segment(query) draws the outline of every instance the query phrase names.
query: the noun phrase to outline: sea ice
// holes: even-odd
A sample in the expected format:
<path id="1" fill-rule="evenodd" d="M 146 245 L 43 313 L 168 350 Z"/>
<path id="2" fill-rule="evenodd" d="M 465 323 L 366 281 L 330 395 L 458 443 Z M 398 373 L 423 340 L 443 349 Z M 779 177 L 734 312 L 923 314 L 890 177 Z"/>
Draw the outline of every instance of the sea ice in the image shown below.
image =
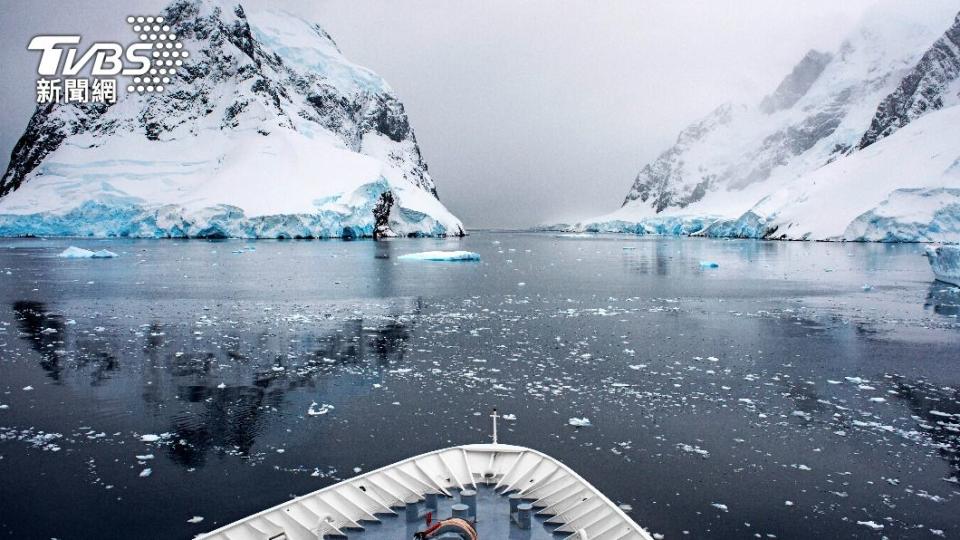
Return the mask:
<path id="1" fill-rule="evenodd" d="M 57 257 L 66 258 L 113 258 L 117 257 L 117 254 L 107 250 L 90 251 L 86 249 L 70 246 L 60 253 Z"/>
<path id="2" fill-rule="evenodd" d="M 590 420 L 585 417 L 581 418 L 573 417 L 568 420 L 568 424 L 572 426 L 579 427 L 587 427 L 592 425 Z"/>
<path id="3" fill-rule="evenodd" d="M 675 445 L 680 449 L 685 452 L 697 454 L 704 458 L 708 458 L 710 453 L 706 450 L 699 447 L 699 446 L 682 443 Z"/>
<path id="4" fill-rule="evenodd" d="M 323 404 L 318 406 L 318 402 L 312 402 L 306 413 L 310 416 L 315 416 L 324 415 L 328 413 L 335 408 L 334 406 L 329 404 Z"/>
<path id="5" fill-rule="evenodd" d="M 189 523 L 194 524 L 201 523 L 204 519 L 204 517 L 200 516 L 194 516 L 186 521 Z"/>
<path id="6" fill-rule="evenodd" d="M 480 255 L 474 252 L 459 250 L 453 251 L 431 251 L 406 254 L 399 257 L 400 260 L 440 261 L 480 261 Z"/>

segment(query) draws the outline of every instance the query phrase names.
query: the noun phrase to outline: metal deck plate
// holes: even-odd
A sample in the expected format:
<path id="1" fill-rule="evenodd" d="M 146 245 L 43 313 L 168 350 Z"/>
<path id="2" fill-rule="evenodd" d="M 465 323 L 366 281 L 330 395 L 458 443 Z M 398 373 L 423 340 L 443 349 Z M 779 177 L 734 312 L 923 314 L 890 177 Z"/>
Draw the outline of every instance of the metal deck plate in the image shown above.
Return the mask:
<path id="1" fill-rule="evenodd" d="M 477 520 L 476 527 L 479 538 L 494 540 L 545 540 L 557 538 L 551 533 L 555 526 L 544 523 L 545 516 L 534 516 L 529 530 L 522 530 L 512 523 L 509 514 L 509 499 L 495 492 L 492 487 L 477 485 Z M 348 532 L 347 538 L 351 540 L 386 539 L 393 540 L 412 539 L 414 533 L 425 528 L 425 522 L 407 523 L 403 509 L 395 516 L 378 516 L 383 520 L 379 523 L 364 523 L 365 531 Z M 443 519 L 451 517 L 451 506 L 459 501 L 457 494 L 453 497 L 438 497 L 438 508 L 433 517 Z M 425 502 L 417 503 L 422 515 L 426 510 Z M 446 535 L 443 540 L 459 537 Z"/>

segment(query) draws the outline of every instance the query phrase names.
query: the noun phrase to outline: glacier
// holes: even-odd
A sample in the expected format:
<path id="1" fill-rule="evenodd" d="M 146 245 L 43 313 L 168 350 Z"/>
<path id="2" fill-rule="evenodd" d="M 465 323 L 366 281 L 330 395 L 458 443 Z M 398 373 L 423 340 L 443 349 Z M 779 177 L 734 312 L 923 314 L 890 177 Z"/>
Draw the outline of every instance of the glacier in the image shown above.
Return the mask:
<path id="1" fill-rule="evenodd" d="M 440 201 L 401 101 L 382 77 L 346 59 L 330 36 L 319 26 L 282 11 L 266 10 L 247 14 L 239 4 L 217 0 L 177 0 L 161 12 L 191 54 L 161 94 L 141 94 L 120 90 L 116 104 L 40 104 L 13 152 L 10 165 L 0 181 L 0 236 L 267 238 L 345 238 L 464 235 L 463 225 Z"/>
<path id="2" fill-rule="evenodd" d="M 960 114 L 960 18 L 955 1 L 930 0 L 921 11 L 900 3 L 882 2 L 870 9 L 847 39 L 834 52 L 809 51 L 771 94 L 756 103 L 725 103 L 683 130 L 672 147 L 641 169 L 619 210 L 558 229 L 572 231 L 794 240 L 909 242 L 960 242 Z"/>

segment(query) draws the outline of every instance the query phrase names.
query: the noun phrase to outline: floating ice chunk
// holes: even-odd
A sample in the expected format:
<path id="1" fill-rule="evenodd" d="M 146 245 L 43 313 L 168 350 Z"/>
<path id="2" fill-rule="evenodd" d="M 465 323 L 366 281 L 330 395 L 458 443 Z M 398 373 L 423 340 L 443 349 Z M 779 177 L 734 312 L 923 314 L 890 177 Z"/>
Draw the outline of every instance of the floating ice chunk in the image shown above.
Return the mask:
<path id="1" fill-rule="evenodd" d="M 330 411 L 334 409 L 334 406 L 329 404 L 323 404 L 318 406 L 318 402 L 312 402 L 306 413 L 310 416 L 316 416 L 328 414 Z"/>
<path id="2" fill-rule="evenodd" d="M 845 377 L 845 380 L 851 383 L 856 384 L 861 384 L 867 381 L 859 377 Z"/>
<path id="3" fill-rule="evenodd" d="M 152 473 L 152 468 L 145 468 L 140 472 L 139 477 L 144 478 L 149 477 Z"/>
<path id="4" fill-rule="evenodd" d="M 515 421 L 518 417 L 514 414 L 505 414 L 502 416 L 503 420 L 510 421 Z"/>
<path id="5" fill-rule="evenodd" d="M 92 251 L 74 246 L 70 246 L 60 253 L 59 252 L 58 257 L 65 258 L 116 258 L 118 254 L 105 250 Z"/>
<path id="6" fill-rule="evenodd" d="M 226 384 L 221 382 L 217 386 L 218 389 L 224 389 L 226 388 Z"/>
<path id="7" fill-rule="evenodd" d="M 194 516 L 186 521 L 189 523 L 194 524 L 201 523 L 204 519 L 204 517 L 200 516 Z"/>
<path id="8" fill-rule="evenodd" d="M 872 521 L 857 521 L 858 525 L 864 526 L 876 531 L 882 530 L 884 527 L 884 525 L 875 522 L 871 520 Z"/>
<path id="9" fill-rule="evenodd" d="M 873 285 L 865 284 L 860 288 L 865 292 L 867 292 L 872 291 L 873 287 L 871 286 Z"/>
<path id="10" fill-rule="evenodd" d="M 31 391 L 35 389 L 33 387 L 28 385 L 22 388 L 23 391 Z"/>
<path id="11" fill-rule="evenodd" d="M 572 426 L 579 427 L 587 427 L 592 425 L 591 421 L 585 417 L 581 418 L 573 417 L 568 420 L 568 424 Z"/>
<path id="12" fill-rule="evenodd" d="M 135 456 L 138 461 L 143 461 L 155 459 L 153 454 L 145 454 L 143 455 L 137 455 Z"/>
<path id="13" fill-rule="evenodd" d="M 869 401 L 877 403 L 881 403 L 886 402 L 886 399 L 882 397 L 873 397 L 869 399 Z"/>
<path id="14" fill-rule="evenodd" d="M 960 246 L 952 245 L 945 245 L 936 247 L 926 247 L 926 253 L 932 270 L 937 280 L 954 285 L 960 286 Z"/>
<path id="15" fill-rule="evenodd" d="M 789 500 L 785 500 L 787 501 L 784 501 L 784 505 L 788 507 L 794 506 L 794 502 Z"/>
<path id="16" fill-rule="evenodd" d="M 353 470 L 353 472 L 359 474 L 362 470 L 362 468 L 360 467 L 354 467 Z"/>
<path id="17" fill-rule="evenodd" d="M 93 254 L 93 251 L 88 250 L 74 246 L 70 246 L 60 253 L 59 253 L 58 257 L 65 258 L 92 258 Z"/>
<path id="18" fill-rule="evenodd" d="M 720 503 L 712 503 L 711 506 L 723 512 L 728 512 L 728 506 L 724 504 Z"/>
<path id="19" fill-rule="evenodd" d="M 141 436 L 140 440 L 143 442 L 154 442 L 159 441 L 161 437 L 159 435 L 153 434 L 146 434 Z"/>
<path id="20" fill-rule="evenodd" d="M 438 261 L 479 261 L 481 256 L 477 253 L 468 251 L 457 250 L 455 251 L 430 251 L 406 254 L 399 257 L 400 260 Z"/>
<path id="21" fill-rule="evenodd" d="M 704 458 L 708 458 L 710 453 L 706 450 L 699 447 L 700 446 L 686 444 L 684 443 L 680 443 L 675 445 L 684 452 L 693 453 L 697 454 Z"/>
<path id="22" fill-rule="evenodd" d="M 700 261 L 699 264 L 700 268 L 705 269 L 719 268 L 719 265 L 717 262 L 709 261 Z"/>

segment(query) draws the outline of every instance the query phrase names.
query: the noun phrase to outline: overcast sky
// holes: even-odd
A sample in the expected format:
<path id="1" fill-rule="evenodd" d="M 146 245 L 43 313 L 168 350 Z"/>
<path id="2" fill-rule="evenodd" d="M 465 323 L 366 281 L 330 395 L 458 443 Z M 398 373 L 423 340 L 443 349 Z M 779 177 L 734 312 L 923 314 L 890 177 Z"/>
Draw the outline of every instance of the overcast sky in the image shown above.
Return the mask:
<path id="1" fill-rule="evenodd" d="M 640 167 L 671 145 L 679 130 L 725 101 L 755 99 L 772 90 L 809 48 L 834 49 L 873 0 L 731 0 L 727 1 L 497 0 L 256 0 L 241 2 L 249 12 L 269 6 L 293 12 L 324 25 L 348 58 L 383 75 L 405 104 L 442 201 L 471 228 L 527 226 L 546 222 L 571 221 L 612 211 L 620 205 Z M 4 0 L 5 15 L 0 20 L 0 44 L 4 73 L 0 81 L 0 150 L 4 167 L 34 108 L 37 53 L 25 50 L 30 37 L 39 33 L 74 32 L 97 39 L 126 35 L 125 15 L 157 13 L 165 1 L 139 0 L 124 2 L 41 0 Z"/>

